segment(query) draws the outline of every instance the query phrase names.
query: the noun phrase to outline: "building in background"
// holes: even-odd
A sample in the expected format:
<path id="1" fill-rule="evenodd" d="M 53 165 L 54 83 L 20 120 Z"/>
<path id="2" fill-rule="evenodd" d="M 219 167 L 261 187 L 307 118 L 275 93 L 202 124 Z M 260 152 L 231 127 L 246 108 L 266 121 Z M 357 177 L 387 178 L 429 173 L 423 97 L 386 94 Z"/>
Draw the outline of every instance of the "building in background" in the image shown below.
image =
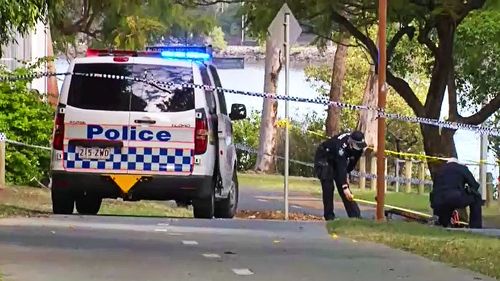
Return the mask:
<path id="1" fill-rule="evenodd" d="M 35 27 L 33 31 L 23 36 L 17 32 L 14 39 L 11 43 L 1 46 L 1 54 L 0 63 L 4 65 L 9 70 L 13 70 L 28 63 L 34 63 L 40 59 L 53 56 L 53 52 L 52 43 L 49 25 L 39 22 Z M 58 92 L 57 81 L 57 77 L 53 76 L 34 79 L 31 84 L 31 88 L 38 91 L 47 102 L 53 106 L 57 105 Z M 53 62 L 45 62 L 36 70 L 40 72 L 55 72 L 55 66 Z"/>

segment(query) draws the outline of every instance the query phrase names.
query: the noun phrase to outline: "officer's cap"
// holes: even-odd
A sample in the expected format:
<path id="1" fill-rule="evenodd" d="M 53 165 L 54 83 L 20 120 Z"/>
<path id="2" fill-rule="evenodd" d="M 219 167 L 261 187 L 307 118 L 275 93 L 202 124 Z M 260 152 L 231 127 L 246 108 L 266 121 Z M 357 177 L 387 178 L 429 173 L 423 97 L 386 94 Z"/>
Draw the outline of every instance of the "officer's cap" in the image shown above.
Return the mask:
<path id="1" fill-rule="evenodd" d="M 364 134 L 362 132 L 358 131 L 354 131 L 350 134 L 349 141 L 354 149 L 359 150 L 360 150 L 364 149 L 367 145 L 364 138 Z"/>

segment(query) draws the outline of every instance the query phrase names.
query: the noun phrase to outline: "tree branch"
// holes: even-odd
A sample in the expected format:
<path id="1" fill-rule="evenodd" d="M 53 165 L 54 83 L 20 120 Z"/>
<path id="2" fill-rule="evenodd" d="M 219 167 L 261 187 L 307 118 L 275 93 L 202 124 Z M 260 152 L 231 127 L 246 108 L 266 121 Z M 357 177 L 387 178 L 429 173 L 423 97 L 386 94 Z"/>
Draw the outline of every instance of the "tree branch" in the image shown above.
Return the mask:
<path id="1" fill-rule="evenodd" d="M 460 122 L 473 125 L 479 125 L 485 121 L 496 111 L 500 108 L 500 93 L 497 93 L 495 97 L 491 100 L 482 108 L 476 113 L 470 116 L 466 117 L 459 118 L 459 122 Z"/>
<path id="2" fill-rule="evenodd" d="M 434 57 L 438 57 L 438 51 L 437 47 L 433 41 L 429 38 L 430 31 L 432 30 L 433 26 L 428 22 L 420 31 L 419 33 L 418 40 L 421 44 L 423 44 L 433 53 Z"/>
<path id="3" fill-rule="evenodd" d="M 397 77 L 389 70 L 387 70 L 387 83 L 395 89 L 398 93 L 407 103 L 413 110 L 417 116 L 424 116 L 424 107 L 407 82 L 401 78 Z"/>
<path id="4" fill-rule="evenodd" d="M 322 34 L 321 35 L 318 31 L 317 33 L 312 26 L 307 24 L 300 24 L 307 29 L 302 32 L 312 34 L 317 36 L 320 38 L 329 40 L 335 43 L 335 44 L 344 46 L 349 47 L 360 47 L 360 45 L 358 44 L 346 44 L 336 40 L 333 37 Z"/>
<path id="5" fill-rule="evenodd" d="M 460 15 L 457 21 L 457 24 L 461 23 L 469 13 L 473 10 L 479 9 L 482 8 L 486 1 L 484 0 L 470 0 L 465 3 L 463 11 L 460 12 Z"/>
<path id="6" fill-rule="evenodd" d="M 397 45 L 401 39 L 402 39 L 405 34 L 411 39 L 413 37 L 415 30 L 415 28 L 411 26 L 405 26 L 397 31 L 397 32 L 393 37 L 389 43 L 387 49 L 387 59 L 389 62 L 391 58 Z"/>
<path id="7" fill-rule="evenodd" d="M 331 14 L 334 21 L 343 26 L 344 26 L 347 31 L 354 37 L 358 40 L 366 47 L 369 54 L 375 64 L 377 64 L 378 59 L 378 52 L 377 48 L 375 44 L 371 39 L 356 28 L 351 22 L 334 10 L 331 10 Z"/>

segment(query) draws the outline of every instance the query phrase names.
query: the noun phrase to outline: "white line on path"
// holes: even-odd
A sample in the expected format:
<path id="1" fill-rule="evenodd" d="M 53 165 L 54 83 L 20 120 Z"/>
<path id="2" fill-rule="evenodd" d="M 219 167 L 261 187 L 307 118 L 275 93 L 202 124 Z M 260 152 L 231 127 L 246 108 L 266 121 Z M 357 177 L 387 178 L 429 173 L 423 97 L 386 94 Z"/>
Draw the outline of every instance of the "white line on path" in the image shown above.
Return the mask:
<path id="1" fill-rule="evenodd" d="M 203 257 L 210 258 L 220 258 L 220 255 L 212 253 L 205 253 L 201 255 L 205 256 Z"/>
<path id="2" fill-rule="evenodd" d="M 298 209 L 302 209 L 302 207 L 300 206 L 293 205 L 290 207 Z"/>
<path id="3" fill-rule="evenodd" d="M 182 244 L 187 245 L 198 245 L 198 242 L 196 241 L 188 240 L 184 240 L 183 239 Z"/>
<path id="4" fill-rule="evenodd" d="M 257 199 L 257 201 L 262 202 L 268 202 L 268 200 L 262 199 Z"/>
<path id="5" fill-rule="evenodd" d="M 236 275 L 245 276 L 251 275 L 255 274 L 249 269 L 245 268 L 240 268 L 238 269 L 232 269 L 232 270 Z"/>
<path id="6" fill-rule="evenodd" d="M 169 229 L 162 228 L 158 228 L 153 231 L 158 232 L 167 232 L 168 230 Z"/>
<path id="7" fill-rule="evenodd" d="M 168 235 L 173 236 L 181 236 L 184 234 L 172 232 L 170 233 L 168 233 Z"/>
<path id="8" fill-rule="evenodd" d="M 169 223 L 159 223 L 156 225 L 161 226 L 169 226 Z"/>

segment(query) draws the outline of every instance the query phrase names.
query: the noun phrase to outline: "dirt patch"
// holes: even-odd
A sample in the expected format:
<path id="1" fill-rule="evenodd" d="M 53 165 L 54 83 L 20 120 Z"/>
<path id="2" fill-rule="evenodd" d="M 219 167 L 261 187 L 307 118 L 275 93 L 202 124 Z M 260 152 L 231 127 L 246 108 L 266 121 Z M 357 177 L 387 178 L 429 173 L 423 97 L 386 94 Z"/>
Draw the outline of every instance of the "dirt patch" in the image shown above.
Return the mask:
<path id="1" fill-rule="evenodd" d="M 277 220 L 284 220 L 284 213 L 280 211 L 259 211 L 243 210 L 239 210 L 236 215 L 237 218 L 248 219 L 256 219 Z M 289 212 L 289 220 L 298 221 L 323 221 L 325 220 L 321 217 L 303 213 Z"/>

